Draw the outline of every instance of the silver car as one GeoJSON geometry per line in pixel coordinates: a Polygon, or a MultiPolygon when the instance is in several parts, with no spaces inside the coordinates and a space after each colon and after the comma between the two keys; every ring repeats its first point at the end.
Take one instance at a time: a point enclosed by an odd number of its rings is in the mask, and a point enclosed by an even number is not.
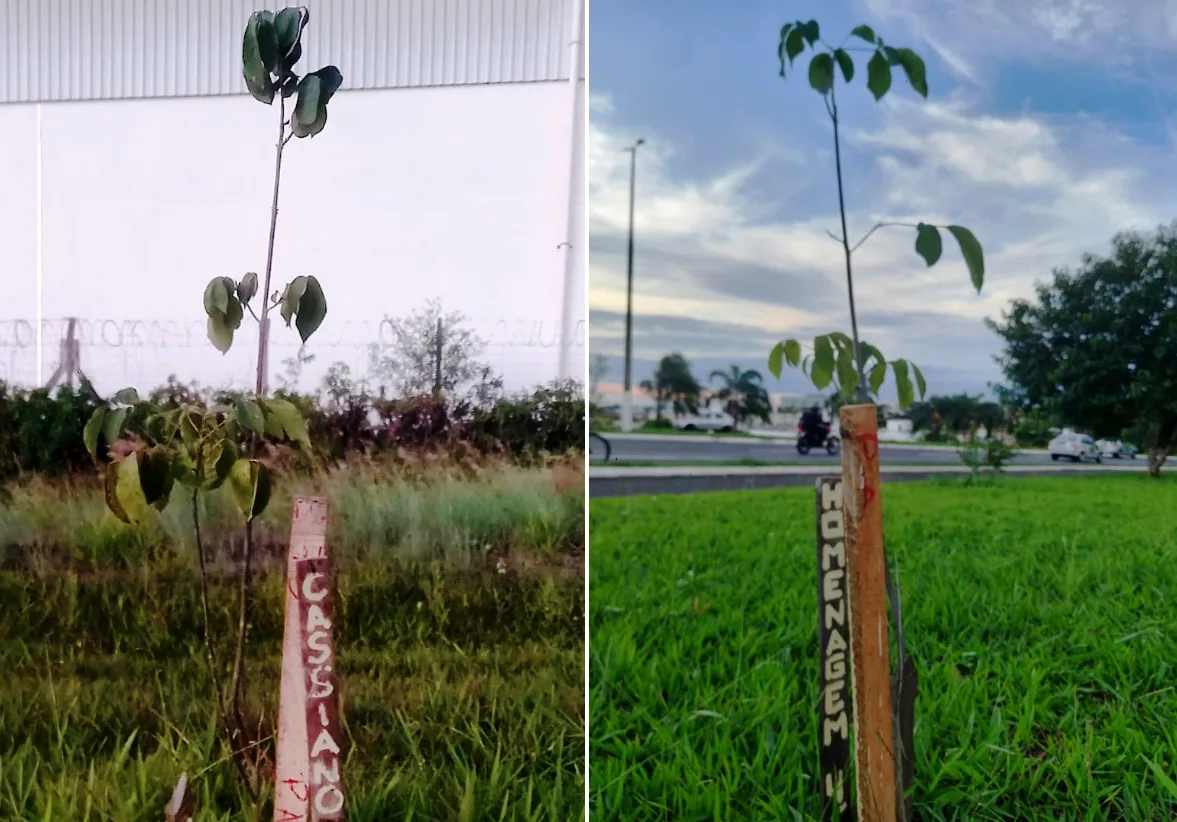
{"type": "Polygon", "coordinates": [[[1127,444],[1120,440],[1098,440],[1096,444],[1102,457],[1107,456],[1118,459],[1126,458],[1131,459],[1135,459],[1139,453],[1135,446],[1127,444]]]}
{"type": "Polygon", "coordinates": [[[1087,460],[1100,464],[1102,460],[1099,448],[1090,436],[1068,432],[1059,435],[1049,442],[1048,448],[1052,461],[1058,461],[1064,458],[1077,463],[1087,460]]]}

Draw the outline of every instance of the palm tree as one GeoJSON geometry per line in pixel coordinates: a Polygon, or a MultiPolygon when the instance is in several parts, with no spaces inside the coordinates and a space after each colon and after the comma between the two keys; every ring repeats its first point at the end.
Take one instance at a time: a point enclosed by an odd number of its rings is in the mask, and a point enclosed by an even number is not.
{"type": "Polygon", "coordinates": [[[667,402],[671,403],[674,414],[697,413],[698,403],[702,388],[692,373],[689,363],[681,353],[672,353],[662,358],[652,380],[643,380],[639,386],[654,396],[656,404],[656,419],[661,420],[663,408],[667,402]]]}
{"type": "Polygon", "coordinates": [[[722,382],[722,386],[714,396],[724,402],[724,410],[733,417],[737,428],[743,420],[756,416],[768,424],[771,418],[771,405],[767,391],[763,386],[763,377],[757,370],[743,370],[737,365],[733,364],[728,371],[714,370],[710,376],[709,381],[713,381],[718,377],[722,382]]]}

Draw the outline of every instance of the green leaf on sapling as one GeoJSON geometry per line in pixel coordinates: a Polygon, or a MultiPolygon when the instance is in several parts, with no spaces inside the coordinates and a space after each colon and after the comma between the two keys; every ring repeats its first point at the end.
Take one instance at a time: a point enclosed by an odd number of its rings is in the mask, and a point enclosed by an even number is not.
{"type": "Polygon", "coordinates": [[[789,365],[793,367],[797,367],[800,361],[802,351],[800,342],[795,339],[789,339],[784,342],[784,350],[785,358],[789,365]]]}
{"type": "Polygon", "coordinates": [[[842,332],[835,331],[829,333],[828,336],[836,348],[851,348],[853,343],[849,336],[842,332]]]}
{"type": "Polygon", "coordinates": [[[277,31],[275,27],[275,12],[266,10],[259,12],[259,21],[257,33],[260,56],[268,71],[272,75],[278,74],[281,64],[281,55],[279,47],[277,31]]]}
{"type": "Polygon", "coordinates": [[[234,296],[228,299],[226,312],[208,317],[207,326],[208,336],[214,347],[224,355],[231,347],[235,331],[239,328],[244,316],[244,312],[241,304],[234,296]]]}
{"type": "MultiPolygon", "coordinates": [[[[130,524],[131,519],[123,507],[118,495],[118,487],[120,479],[120,472],[122,461],[108,463],[103,473],[104,485],[104,496],[107,507],[115,517],[125,523],[130,524]]],[[[130,455],[130,459],[134,460],[134,455],[130,455]]]]}
{"type": "Polygon", "coordinates": [[[118,391],[114,398],[114,402],[123,405],[133,406],[140,403],[140,398],[136,389],[129,387],[118,391]]]}
{"type": "Polygon", "coordinates": [[[162,511],[168,503],[175,476],[168,454],[161,449],[154,449],[142,455],[138,466],[140,486],[146,503],[162,511]]]}
{"type": "Polygon", "coordinates": [[[950,225],[946,228],[956,239],[968,268],[972,284],[979,294],[983,286],[985,270],[983,251],[981,245],[970,230],[960,226],[950,225]]]}
{"type": "Polygon", "coordinates": [[[118,408],[110,411],[106,416],[103,426],[103,436],[108,447],[120,439],[127,412],[126,408],[118,408]]]}
{"type": "Polygon", "coordinates": [[[917,226],[917,235],[915,243],[915,250],[925,261],[928,267],[933,266],[940,258],[942,254],[942,241],[939,231],[936,226],[919,222],[917,226]]]}
{"type": "Polygon", "coordinates": [[[840,48],[834,52],[834,56],[838,63],[846,83],[850,83],[853,78],[855,69],[853,61],[849,53],[840,48]]]}
{"type": "Polygon", "coordinates": [[[851,35],[859,38],[871,44],[876,44],[877,40],[876,36],[872,28],[867,25],[859,25],[852,30],[851,35]]]}
{"type": "Polygon", "coordinates": [[[868,375],[868,379],[871,392],[877,395],[885,380],[887,369],[887,363],[884,361],[879,361],[871,369],[868,375]]]}
{"type": "Polygon", "coordinates": [[[262,54],[262,40],[268,38],[273,31],[272,23],[268,24],[269,35],[262,31],[266,26],[266,12],[254,12],[248,20],[243,37],[243,75],[250,94],[257,100],[266,104],[272,104],[275,92],[269,69],[262,54]]]}
{"type": "Polygon", "coordinates": [[[899,64],[902,68],[912,88],[923,98],[927,98],[928,91],[925,61],[909,48],[894,49],[899,64]]]}
{"type": "Polygon", "coordinates": [[[265,434],[265,417],[260,406],[255,400],[245,397],[239,397],[236,401],[237,420],[242,427],[260,435],[265,434]]]}
{"type": "Polygon", "coordinates": [[[271,495],[271,480],[269,470],[257,460],[239,459],[232,468],[229,478],[230,487],[239,510],[250,520],[260,515],[265,509],[271,495]]]}
{"type": "Polygon", "coordinates": [[[303,76],[298,87],[298,98],[291,119],[292,134],[300,138],[316,135],[322,131],[327,120],[327,103],[342,84],[342,75],[336,66],[327,66],[303,76]]]}
{"type": "Polygon", "coordinates": [[[93,459],[97,460],[98,439],[103,427],[108,411],[107,405],[100,405],[95,410],[85,425],[83,433],[83,441],[87,451],[93,459]]]}
{"type": "Polygon", "coordinates": [[[149,505],[144,496],[141,484],[139,466],[139,454],[133,453],[121,460],[110,464],[105,475],[105,491],[108,507],[116,517],[129,524],[139,524],[144,521],[149,505]]]}
{"type": "Polygon", "coordinates": [[[214,469],[215,478],[210,486],[210,490],[218,488],[225,482],[240,453],[235,443],[227,439],[222,442],[220,455],[215,464],[214,469]]]}
{"type": "Polygon", "coordinates": [[[230,296],[223,277],[216,277],[211,280],[206,287],[203,300],[206,313],[210,317],[220,314],[225,314],[228,310],[230,296]]]}
{"type": "Polygon", "coordinates": [[[805,40],[804,35],[799,27],[790,32],[786,41],[786,53],[791,67],[797,56],[803,52],[805,47],[805,40]]]}
{"type": "Polygon", "coordinates": [[[305,343],[319,327],[325,318],[327,311],[327,304],[324,293],[320,284],[314,276],[307,276],[306,281],[306,287],[298,303],[295,326],[300,335],[301,340],[305,343]]]}
{"type": "Polygon", "coordinates": [[[913,386],[909,374],[908,363],[903,359],[892,361],[892,369],[895,376],[898,399],[898,403],[901,410],[907,410],[913,403],[913,386]]]}
{"type": "Polygon", "coordinates": [[[787,56],[786,51],[786,41],[789,34],[795,24],[791,23],[785,23],[780,30],[780,37],[778,47],[778,56],[780,67],[779,73],[781,77],[785,77],[786,60],[787,56]]]}
{"type": "Polygon", "coordinates": [[[820,39],[820,28],[817,20],[811,20],[807,22],[799,25],[799,29],[803,34],[811,47],[820,39]]]}
{"type": "Polygon", "coordinates": [[[852,346],[839,346],[836,365],[840,390],[843,396],[848,398],[853,396],[858,386],[858,370],[852,346]]]}
{"type": "Polygon", "coordinates": [[[304,7],[289,7],[280,11],[275,15],[274,24],[280,68],[289,71],[301,56],[301,36],[309,20],[309,10],[304,7]]]}
{"type": "Polygon", "coordinates": [[[179,428],[183,444],[190,449],[195,449],[199,440],[199,427],[196,421],[192,417],[191,409],[187,408],[182,408],[179,420],[179,428]]]}
{"type": "Polygon", "coordinates": [[[919,398],[922,401],[925,397],[927,385],[923,373],[916,364],[911,363],[911,369],[914,375],[919,398]]]}
{"type": "Polygon", "coordinates": [[[783,369],[784,343],[779,342],[771,349],[768,360],[768,368],[770,372],[775,378],[779,379],[783,369]]]}
{"type": "Polygon", "coordinates": [[[811,378],[816,388],[822,390],[830,384],[835,370],[835,354],[833,346],[828,336],[823,335],[815,338],[814,343],[814,358],[812,369],[811,378]]]}
{"type": "Polygon", "coordinates": [[[282,296],[280,315],[288,328],[298,310],[298,306],[308,286],[308,276],[298,276],[287,286],[282,296]]]}
{"type": "Polygon", "coordinates": [[[285,437],[309,451],[310,447],[309,434],[306,422],[303,418],[297,407],[288,401],[276,398],[260,400],[266,412],[266,434],[278,438],[285,437]]]}
{"type": "Polygon", "coordinates": [[[869,61],[867,66],[868,76],[867,86],[877,102],[890,90],[892,80],[890,67],[886,59],[881,52],[876,51],[869,61]]]}
{"type": "Polygon", "coordinates": [[[234,330],[228,323],[224,315],[208,316],[206,324],[207,335],[209,340],[218,351],[223,354],[227,353],[231,348],[234,334],[234,330]]]}
{"type": "Polygon", "coordinates": [[[824,52],[814,56],[810,62],[808,76],[811,87],[820,94],[827,94],[833,86],[834,80],[834,60],[831,54],[824,52]]]}
{"type": "Polygon", "coordinates": [[[236,287],[236,292],[238,300],[243,304],[249,304],[258,291],[258,275],[254,272],[247,272],[236,287]]]}

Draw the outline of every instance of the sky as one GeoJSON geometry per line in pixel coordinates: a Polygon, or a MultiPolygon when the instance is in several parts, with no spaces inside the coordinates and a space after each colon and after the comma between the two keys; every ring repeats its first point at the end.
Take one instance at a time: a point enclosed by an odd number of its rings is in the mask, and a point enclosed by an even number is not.
{"type": "MultiPolygon", "coordinates": [[[[838,83],[849,234],[854,241],[880,221],[958,224],[971,228],[986,250],[986,282],[978,297],[958,251],[946,236],[942,261],[930,269],[915,253],[913,229],[881,229],[853,256],[859,331],[888,357],[912,359],[927,376],[930,394],[983,393],[1000,378],[998,337],[983,325],[1057,268],[1077,266],[1085,253],[1107,254],[1113,235],[1128,230],[1148,231],[1177,217],[1177,2],[1166,0],[832,0],[796,2],[680,0],[671,15],[660,0],[594,0],[591,11],[589,172],[590,210],[590,354],[607,358],[603,383],[621,382],[630,158],[624,149],[644,137],[637,159],[633,320],[634,384],[650,376],[661,355],[683,352],[700,378],[734,363],[761,371],[770,390],[796,394],[812,390],[803,374],[786,369],[779,382],[767,371],[767,353],[778,340],[850,329],[842,248],[826,232],[839,233],[832,130],[822,101],[807,83],[808,51],[782,80],[776,55],[781,24],[817,18],[824,39],[839,42],[858,24],[869,24],[889,45],[912,47],[927,63],[929,95],[925,102],[902,80],[877,104],[866,89],[864,59],[849,89],[838,83]]],[[[890,381],[881,396],[893,400],[890,381]]]]}
{"type": "MultiPolygon", "coordinates": [[[[381,91],[343,91],[331,100],[327,129],[314,138],[292,140],[285,150],[275,260],[274,289],[305,273],[317,276],[327,293],[328,316],[306,348],[316,358],[299,387],[312,390],[328,365],[341,360],[363,377],[370,343],[391,341],[385,317],[404,317],[438,298],[445,312],[461,312],[487,345],[483,356],[515,391],[557,377],[571,160],[571,111],[565,82],[381,91]]],[[[278,110],[241,96],[52,104],[42,106],[42,251],[43,379],[55,370],[64,317],[79,317],[83,369],[106,396],[129,384],[146,392],[173,374],[208,386],[251,384],[257,330],[248,316],[229,355],[219,355],[205,338],[202,294],[210,278],[265,271],[278,110]]],[[[0,381],[36,384],[37,122],[35,105],[0,105],[0,153],[5,159],[5,196],[0,199],[0,381]]],[[[298,354],[298,335],[276,320],[270,385],[279,385],[283,360],[298,354]]],[[[573,376],[583,377],[584,323],[571,333],[573,376]]],[[[584,316],[582,270],[573,285],[574,315],[584,316]]]]}

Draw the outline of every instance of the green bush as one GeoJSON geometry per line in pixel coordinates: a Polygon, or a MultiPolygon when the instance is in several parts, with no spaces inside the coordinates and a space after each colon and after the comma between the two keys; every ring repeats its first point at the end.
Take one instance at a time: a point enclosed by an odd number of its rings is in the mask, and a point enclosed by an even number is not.
{"type": "MultiPolygon", "coordinates": [[[[485,454],[527,463],[544,454],[561,454],[584,449],[585,402],[579,384],[571,381],[544,384],[532,392],[506,397],[478,408],[466,402],[446,403],[425,396],[398,400],[376,400],[352,387],[346,396],[336,392],[325,400],[314,396],[279,393],[297,406],[307,421],[315,457],[339,462],[356,453],[370,454],[401,449],[435,450],[460,442],[485,454]]],[[[83,441],[83,427],[101,401],[92,388],[15,390],[0,382],[0,482],[24,473],[51,476],[90,471],[92,466],[83,441]]],[[[166,409],[188,404],[231,404],[236,397],[233,393],[202,391],[198,386],[182,384],[175,376],[149,394],[152,402],[166,409]]],[[[131,436],[142,435],[145,422],[141,411],[129,417],[124,428],[131,436]]],[[[312,462],[302,454],[297,462],[305,468],[312,462]]]]}
{"type": "Polygon", "coordinates": [[[62,388],[52,395],[45,388],[28,391],[14,390],[0,382],[0,479],[7,479],[20,473],[61,474],[81,469],[90,463],[82,438],[82,430],[97,405],[97,399],[87,385],[81,390],[62,388]]]}

